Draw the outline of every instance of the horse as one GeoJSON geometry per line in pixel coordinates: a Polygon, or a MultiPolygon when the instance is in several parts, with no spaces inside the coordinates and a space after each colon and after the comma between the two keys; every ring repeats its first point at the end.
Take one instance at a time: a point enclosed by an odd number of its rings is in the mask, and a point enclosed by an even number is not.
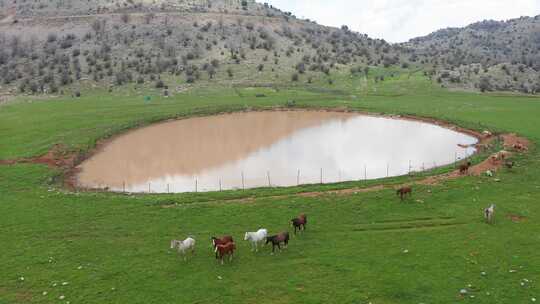
{"type": "Polygon", "coordinates": [[[412,187],[408,186],[400,188],[396,191],[396,195],[400,196],[400,198],[403,202],[404,196],[408,194],[411,196],[412,196],[412,187]]]}
{"type": "Polygon", "coordinates": [[[468,173],[469,169],[472,165],[473,164],[469,161],[467,161],[467,162],[460,165],[459,164],[458,170],[459,168],[459,173],[462,174],[468,173]]]}
{"type": "Polygon", "coordinates": [[[229,242],[225,244],[220,244],[215,247],[215,251],[216,259],[220,259],[222,266],[224,263],[224,257],[228,255],[229,257],[229,261],[232,261],[234,253],[236,249],[235,243],[233,242],[229,242]]]}
{"type": "Polygon", "coordinates": [[[253,249],[256,253],[258,250],[258,243],[264,241],[268,234],[267,229],[260,229],[256,232],[246,232],[245,235],[244,240],[246,241],[250,241],[252,246],[251,252],[253,249]]]}
{"type": "Polygon", "coordinates": [[[484,216],[486,220],[486,222],[491,224],[492,223],[494,219],[495,205],[493,204],[491,204],[488,208],[484,209],[484,216]]]}
{"type": "Polygon", "coordinates": [[[183,257],[184,261],[186,261],[186,254],[188,250],[190,250],[193,256],[195,248],[195,239],[191,237],[188,237],[188,238],[182,241],[176,240],[171,240],[170,247],[172,249],[176,248],[178,251],[183,257]]]}
{"type": "Polygon", "coordinates": [[[276,245],[281,252],[281,245],[279,244],[283,243],[285,248],[288,246],[289,238],[289,233],[287,232],[283,232],[279,234],[267,237],[266,236],[266,241],[265,245],[266,245],[271,242],[272,242],[272,254],[274,253],[275,249],[276,245]]]}
{"type": "Polygon", "coordinates": [[[228,235],[222,237],[221,238],[211,237],[212,245],[214,249],[217,245],[222,245],[226,244],[230,242],[234,242],[233,237],[228,235]]]}
{"type": "Polygon", "coordinates": [[[294,234],[296,235],[297,228],[300,231],[305,231],[307,222],[307,216],[304,214],[300,214],[300,216],[291,220],[292,225],[294,228],[294,234]]]}

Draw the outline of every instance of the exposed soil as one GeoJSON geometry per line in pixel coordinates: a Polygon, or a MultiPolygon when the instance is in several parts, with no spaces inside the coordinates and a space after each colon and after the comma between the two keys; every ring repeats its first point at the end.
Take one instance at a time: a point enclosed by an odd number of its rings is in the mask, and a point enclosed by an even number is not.
{"type": "Polygon", "coordinates": [[[527,217],[518,215],[512,214],[507,214],[507,218],[511,220],[512,220],[512,222],[518,223],[526,220],[526,218],[527,217]]]}

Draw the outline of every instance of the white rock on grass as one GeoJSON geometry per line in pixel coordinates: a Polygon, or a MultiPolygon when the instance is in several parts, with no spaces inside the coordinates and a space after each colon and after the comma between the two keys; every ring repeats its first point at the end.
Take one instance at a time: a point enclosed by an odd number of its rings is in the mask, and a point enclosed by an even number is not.
{"type": "Polygon", "coordinates": [[[25,278],[21,276],[22,277],[19,277],[20,282],[21,281],[25,281],[25,278]]]}
{"type": "Polygon", "coordinates": [[[62,285],[65,286],[69,284],[68,282],[63,282],[62,285]]]}
{"type": "Polygon", "coordinates": [[[64,297],[66,296],[63,295],[59,296],[59,298],[60,300],[64,300],[66,298],[64,297]]]}
{"type": "Polygon", "coordinates": [[[465,295],[469,292],[465,289],[461,289],[460,292],[461,295],[465,295]]]}
{"type": "Polygon", "coordinates": [[[45,291],[41,293],[43,294],[41,295],[45,296],[49,293],[46,291],[45,291]]]}

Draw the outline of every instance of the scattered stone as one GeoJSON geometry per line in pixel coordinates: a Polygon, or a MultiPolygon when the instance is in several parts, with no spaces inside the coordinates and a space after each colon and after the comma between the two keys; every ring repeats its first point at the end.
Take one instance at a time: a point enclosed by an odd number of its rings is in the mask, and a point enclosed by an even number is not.
{"type": "Polygon", "coordinates": [[[469,292],[465,289],[461,289],[460,292],[461,295],[465,295],[469,292]]]}
{"type": "Polygon", "coordinates": [[[55,287],[57,286],[57,283],[53,283],[52,286],[55,287]]]}
{"type": "Polygon", "coordinates": [[[513,269],[509,270],[509,273],[515,273],[518,271],[516,270],[513,269]]]}
{"type": "Polygon", "coordinates": [[[43,294],[41,295],[45,296],[49,293],[46,291],[45,291],[41,293],[43,294]]]}
{"type": "Polygon", "coordinates": [[[221,276],[217,276],[218,280],[222,280],[222,277],[221,276]]]}
{"type": "Polygon", "coordinates": [[[483,276],[486,276],[488,274],[485,272],[481,272],[482,277],[483,276]]]}
{"type": "Polygon", "coordinates": [[[532,297],[534,298],[531,298],[532,303],[533,302],[536,302],[536,298],[532,297]]]}
{"type": "Polygon", "coordinates": [[[485,172],[486,176],[491,177],[493,177],[493,172],[490,170],[488,170],[485,172]]]}
{"type": "Polygon", "coordinates": [[[403,251],[404,255],[405,254],[409,253],[409,251],[410,250],[406,249],[404,250],[403,251]]]}
{"type": "Polygon", "coordinates": [[[77,269],[80,270],[84,267],[82,266],[78,266],[77,269]]]}
{"type": "Polygon", "coordinates": [[[62,285],[65,286],[69,284],[68,282],[63,282],[62,285]]]}
{"type": "Polygon", "coordinates": [[[59,298],[60,300],[64,300],[66,298],[64,297],[66,296],[63,295],[59,296],[59,298]]]}
{"type": "Polygon", "coordinates": [[[25,278],[21,276],[19,279],[21,281],[25,281],[25,278]]]}
{"type": "Polygon", "coordinates": [[[114,287],[112,287],[111,290],[114,291],[117,289],[114,287]]]}
{"type": "Polygon", "coordinates": [[[495,182],[501,182],[501,180],[497,178],[498,179],[494,179],[495,182]]]}

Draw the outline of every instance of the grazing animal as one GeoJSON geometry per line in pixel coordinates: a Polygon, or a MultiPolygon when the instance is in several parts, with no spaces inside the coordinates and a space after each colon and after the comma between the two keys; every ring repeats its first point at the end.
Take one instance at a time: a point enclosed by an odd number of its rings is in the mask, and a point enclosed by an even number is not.
{"type": "Polygon", "coordinates": [[[222,266],[224,263],[224,257],[228,255],[229,257],[229,261],[232,261],[234,253],[236,249],[235,243],[233,242],[229,242],[225,244],[220,244],[215,247],[215,249],[216,259],[220,259],[222,266]]]}
{"type": "Polygon", "coordinates": [[[268,234],[267,229],[260,229],[256,232],[246,232],[245,235],[244,240],[246,241],[250,241],[252,246],[251,250],[257,252],[258,250],[258,244],[263,241],[264,241],[268,234]]]}
{"type": "Polygon", "coordinates": [[[282,232],[282,233],[275,235],[267,237],[266,236],[266,241],[265,245],[271,242],[272,244],[272,254],[274,253],[276,245],[281,252],[281,243],[283,243],[285,248],[288,246],[289,238],[289,233],[287,232],[282,232]]]}
{"type": "Polygon", "coordinates": [[[468,173],[469,169],[472,165],[473,164],[469,161],[466,161],[468,162],[462,164],[458,166],[460,174],[463,174],[468,173]]]}
{"type": "Polygon", "coordinates": [[[410,194],[408,195],[412,196],[412,187],[408,186],[407,187],[403,187],[397,190],[396,194],[397,194],[403,202],[405,195],[410,194]]]}
{"type": "Polygon", "coordinates": [[[188,238],[182,241],[176,240],[171,240],[170,247],[172,249],[177,249],[179,253],[183,256],[184,262],[187,258],[186,259],[186,254],[189,250],[193,254],[194,254],[195,246],[195,239],[191,237],[188,237],[188,238]]]}
{"type": "Polygon", "coordinates": [[[220,238],[213,237],[211,238],[213,247],[215,248],[217,245],[221,245],[226,244],[230,242],[234,242],[232,236],[227,235],[220,238]]]}
{"type": "Polygon", "coordinates": [[[486,222],[491,224],[492,223],[494,219],[495,205],[493,204],[492,203],[489,207],[484,210],[484,216],[486,220],[486,222]]]}
{"type": "Polygon", "coordinates": [[[307,222],[307,216],[304,214],[300,214],[299,217],[290,220],[294,228],[294,234],[296,234],[297,229],[300,231],[305,231],[307,222]]]}

